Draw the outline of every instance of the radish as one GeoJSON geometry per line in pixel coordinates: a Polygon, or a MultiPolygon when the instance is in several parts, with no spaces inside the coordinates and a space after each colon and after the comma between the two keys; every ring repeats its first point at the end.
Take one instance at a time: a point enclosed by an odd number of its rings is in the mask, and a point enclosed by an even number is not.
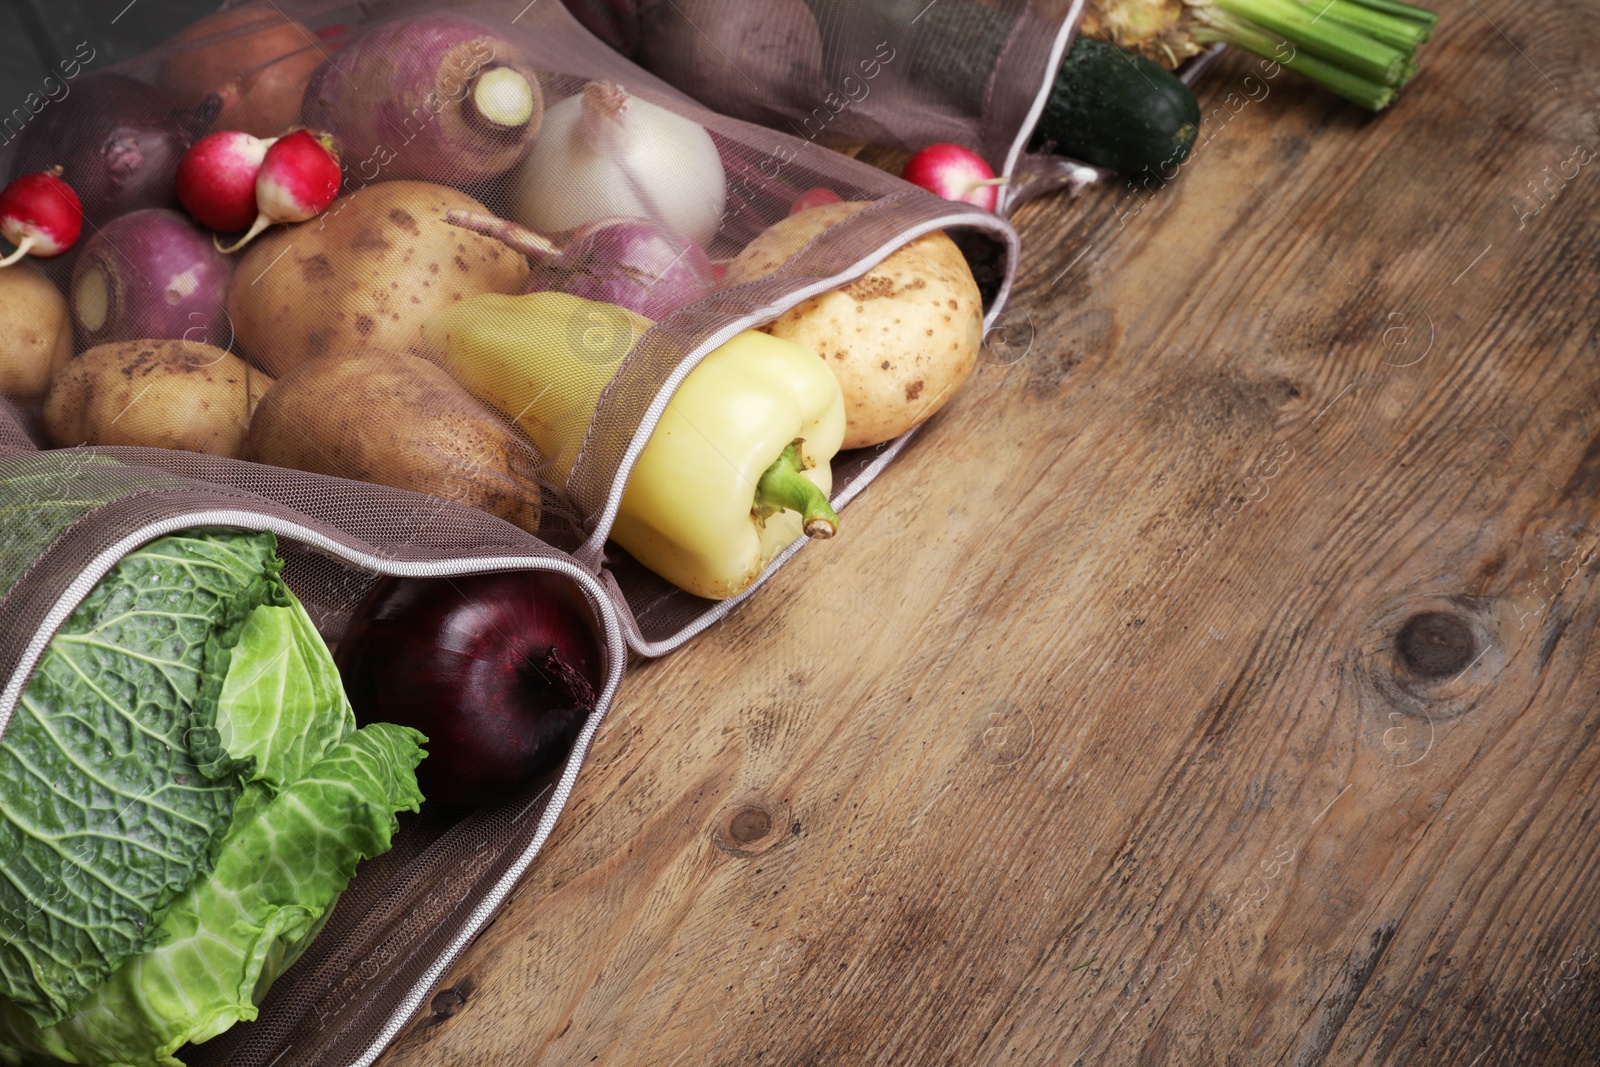
{"type": "Polygon", "coordinates": [[[790,207],[789,214],[794,215],[810,208],[824,204],[842,202],[842,197],[831,188],[823,187],[815,187],[805,191],[795,198],[790,207]]]}
{"type": "Polygon", "coordinates": [[[180,157],[195,138],[206,131],[221,107],[221,98],[213,93],[191,110],[181,109],[170,95],[126,75],[108,71],[85,75],[72,82],[72,94],[44,111],[21,131],[10,169],[13,176],[48,170],[58,165],[81,199],[87,222],[97,227],[122,214],[147,207],[164,207],[175,203],[173,183],[180,157]]]}
{"type": "Polygon", "coordinates": [[[300,222],[315,217],[328,207],[337,196],[342,178],[338,157],[329,134],[298,130],[274,141],[265,151],[254,185],[255,202],[258,213],[251,227],[238,242],[219,251],[230,253],[241,248],[269,226],[277,222],[300,222]]]}
{"type": "Polygon", "coordinates": [[[0,260],[0,267],[8,266],[30,254],[42,258],[57,256],[71,248],[81,234],[83,211],[79,198],[71,187],[60,178],[61,167],[50,171],[24,175],[15,179],[0,192],[0,235],[17,247],[15,251],[0,260]]]}
{"type": "Polygon", "coordinates": [[[989,212],[995,209],[998,197],[997,186],[1005,183],[1007,179],[997,178],[988,163],[972,151],[954,143],[937,143],[924,148],[909,160],[901,174],[902,178],[945,199],[975,205],[989,212]]]}
{"type": "Polygon", "coordinates": [[[216,231],[231,232],[247,229],[257,217],[256,180],[267,150],[276,139],[263,140],[242,131],[222,131],[201,138],[185,154],[179,165],[176,179],[177,195],[184,206],[198,222],[216,231]]]}

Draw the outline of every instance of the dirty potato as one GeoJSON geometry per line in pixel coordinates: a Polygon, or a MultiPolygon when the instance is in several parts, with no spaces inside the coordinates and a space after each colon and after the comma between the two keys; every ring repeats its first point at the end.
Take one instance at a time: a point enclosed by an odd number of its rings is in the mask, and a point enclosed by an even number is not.
{"type": "Polygon", "coordinates": [[[202,343],[179,340],[141,340],[98,345],[69,361],[53,379],[42,411],[47,434],[54,445],[66,447],[82,444],[157,447],[236,457],[254,408],[273,380],[228,352],[202,343]]]}
{"type": "MultiPolygon", "coordinates": [[[[845,399],[847,424],[843,448],[858,448],[885,442],[920,424],[943,406],[974,369],[982,340],[982,300],[971,271],[956,245],[940,231],[917,238],[847,285],[802,302],[762,329],[815,350],[836,375],[845,399]]],[[[865,206],[860,203],[833,203],[811,208],[783,220],[759,234],[729,266],[723,286],[743,283],[772,273],[823,230],[865,206]]]]}
{"type": "Polygon", "coordinates": [[[284,376],[261,400],[241,454],[245,459],[315,473],[332,475],[423,493],[466,504],[537,533],[541,509],[536,450],[432,361],[401,353],[366,352],[350,355],[336,353],[305,362],[284,376]]]}
{"type": "Polygon", "coordinates": [[[419,337],[421,324],[433,312],[471,295],[520,292],[530,272],[525,258],[499,241],[446,223],[448,210],[488,211],[479,201],[454,189],[426,182],[392,181],[367,186],[337,200],[322,216],[294,226],[280,227],[257,240],[240,260],[225,303],[239,348],[252,362],[278,377],[323,353],[371,350],[405,351],[419,337]]]}
{"type": "Polygon", "coordinates": [[[34,400],[45,393],[53,376],[72,354],[72,336],[67,303],[60,291],[33,265],[24,263],[0,271],[0,390],[0,394],[17,400],[34,400]]]}

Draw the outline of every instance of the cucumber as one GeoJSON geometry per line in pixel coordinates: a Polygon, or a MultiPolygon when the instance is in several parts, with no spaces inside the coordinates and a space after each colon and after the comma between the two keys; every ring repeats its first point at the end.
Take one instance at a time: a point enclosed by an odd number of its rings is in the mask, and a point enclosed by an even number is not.
{"type": "Polygon", "coordinates": [[[1200,111],[1195,96],[1176,76],[1158,64],[1109,43],[1080,35],[1075,39],[1058,72],[1029,145],[1034,151],[1051,144],[1054,152],[1098,166],[1130,174],[1176,166],[1186,158],[1195,141],[1200,123],[1200,111]]]}

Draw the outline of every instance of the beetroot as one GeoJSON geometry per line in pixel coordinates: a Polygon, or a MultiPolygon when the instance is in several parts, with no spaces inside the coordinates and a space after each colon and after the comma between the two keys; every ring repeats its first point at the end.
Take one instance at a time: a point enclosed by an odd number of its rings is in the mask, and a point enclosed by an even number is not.
{"type": "Polygon", "coordinates": [[[128,340],[184,339],[227,349],[233,339],[222,307],[231,273],[231,262],[213,247],[211,236],[178,213],[163,209],[148,209],[121,216],[105,226],[86,242],[73,271],[69,297],[73,321],[85,346],[128,340]]]}

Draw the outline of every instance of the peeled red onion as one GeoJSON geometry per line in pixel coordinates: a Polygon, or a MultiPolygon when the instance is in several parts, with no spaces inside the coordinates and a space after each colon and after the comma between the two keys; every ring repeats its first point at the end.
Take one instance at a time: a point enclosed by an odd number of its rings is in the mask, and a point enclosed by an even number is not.
{"type": "Polygon", "coordinates": [[[194,109],[180,109],[170,96],[151,86],[118,73],[87,74],[73,83],[72,93],[48,108],[22,130],[10,173],[18,175],[61,168],[61,177],[78,193],[86,219],[95,227],[132,210],[176,204],[174,181],[180,160],[194,139],[205,131],[221,107],[221,98],[212,94],[194,109]]]}

